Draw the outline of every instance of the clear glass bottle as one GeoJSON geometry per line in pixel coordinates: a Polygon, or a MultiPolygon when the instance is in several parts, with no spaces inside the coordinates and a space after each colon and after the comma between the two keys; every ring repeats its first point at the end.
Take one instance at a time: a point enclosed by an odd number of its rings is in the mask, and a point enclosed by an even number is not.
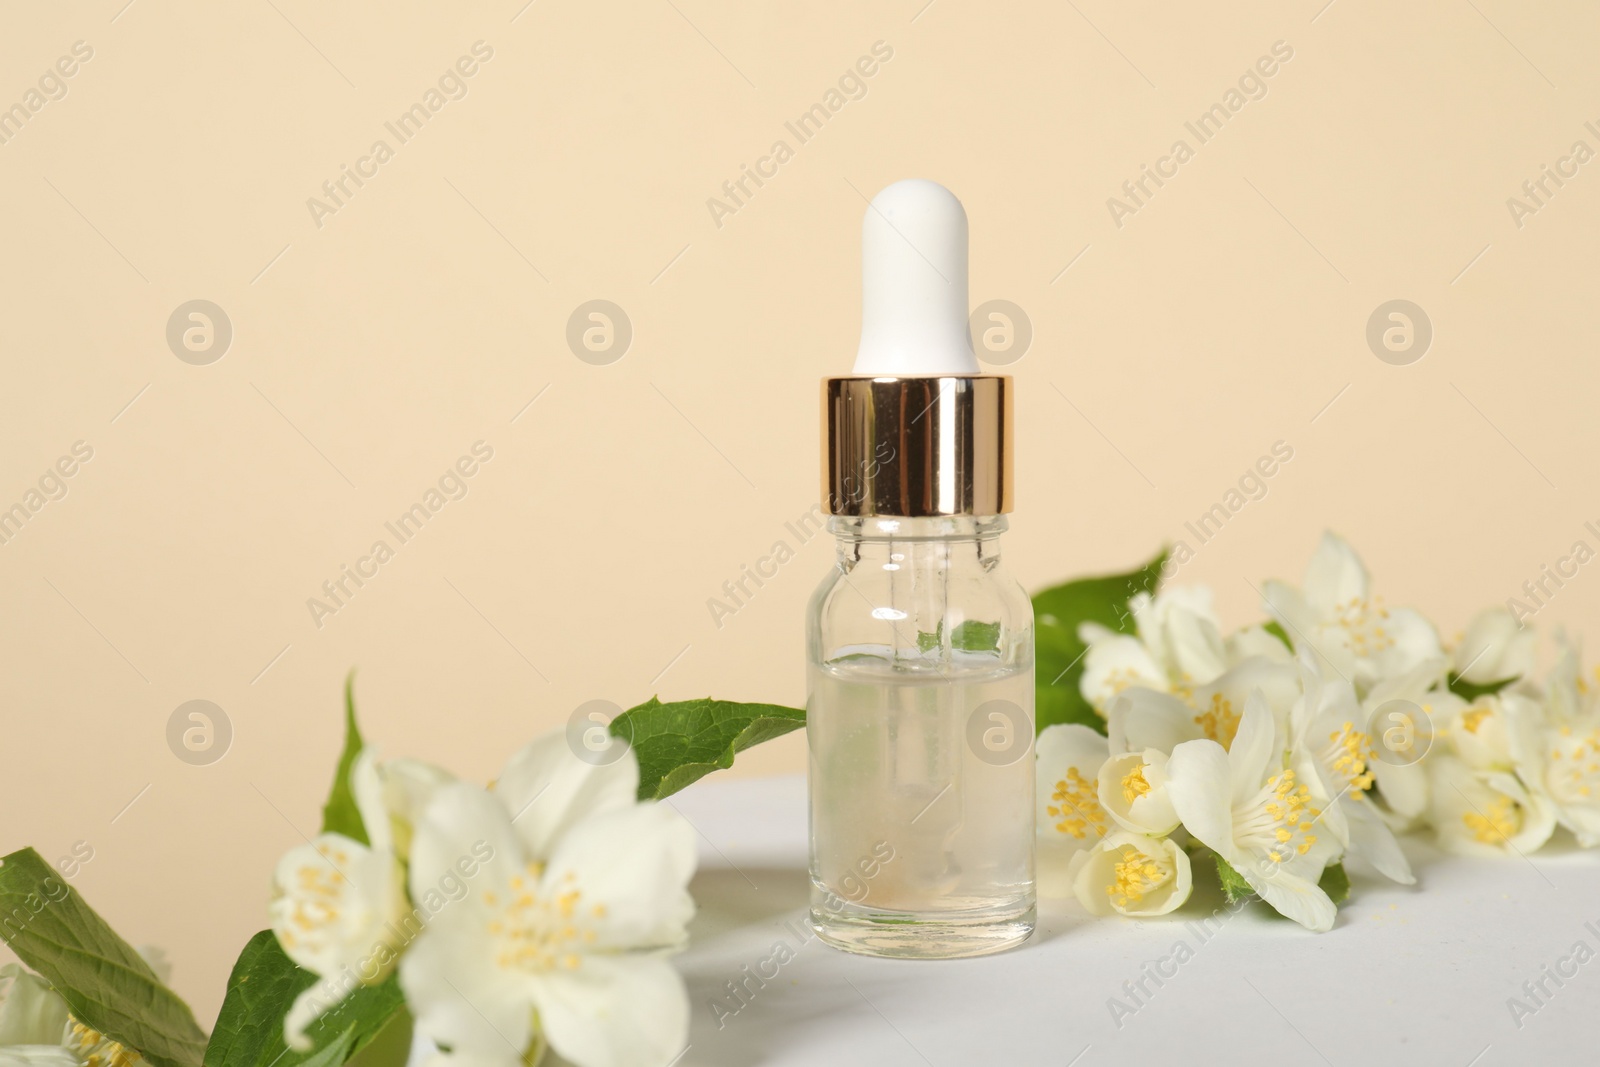
{"type": "Polygon", "coordinates": [[[938,183],[910,178],[880,190],[862,218],[862,336],[852,374],[822,381],[822,499],[838,547],[837,564],[811,601],[808,622],[808,707],[811,921],[820,939],[839,948],[872,955],[927,958],[979,955],[1017,945],[1031,936],[1034,914],[1033,617],[1029,596],[1000,568],[999,542],[1013,498],[1013,381],[980,371],[968,328],[968,223],[960,200],[938,183]]]}
{"type": "Polygon", "coordinates": [[[957,514],[923,517],[836,515],[829,522],[837,541],[837,562],[811,600],[808,622],[811,921],[820,938],[836,947],[875,955],[928,958],[967,956],[1003,950],[1027,939],[1034,927],[1033,617],[1029,596],[1000,566],[999,535],[1008,527],[1005,517],[957,514]]]}

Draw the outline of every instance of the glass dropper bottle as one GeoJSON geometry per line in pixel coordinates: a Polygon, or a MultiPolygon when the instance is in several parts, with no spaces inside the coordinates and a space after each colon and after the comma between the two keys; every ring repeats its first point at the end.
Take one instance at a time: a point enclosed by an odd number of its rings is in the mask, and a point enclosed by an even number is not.
{"type": "Polygon", "coordinates": [[[836,543],[836,563],[811,600],[807,628],[811,921],[821,940],[839,948],[872,955],[924,958],[971,956],[1002,950],[1027,940],[1034,927],[1033,619],[1030,598],[1000,566],[999,541],[1012,500],[1012,379],[980,373],[967,330],[967,219],[959,200],[937,183],[910,179],[887,187],[871,203],[863,223],[863,330],[854,374],[823,381],[824,505],[836,543]]]}

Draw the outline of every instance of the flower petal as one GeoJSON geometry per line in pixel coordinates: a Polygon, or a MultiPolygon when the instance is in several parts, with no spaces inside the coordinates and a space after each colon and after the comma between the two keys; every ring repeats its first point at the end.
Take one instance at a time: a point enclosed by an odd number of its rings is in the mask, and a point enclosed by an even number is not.
{"type": "Polygon", "coordinates": [[[1211,681],[1223,672],[1227,667],[1222,637],[1214,621],[1178,606],[1167,613],[1165,635],[1172,661],[1182,679],[1189,684],[1203,684],[1211,681]]]}
{"type": "Polygon", "coordinates": [[[693,827],[667,803],[645,803],[587,818],[565,834],[553,853],[540,885],[548,898],[571,892],[576,925],[595,934],[588,950],[657,948],[681,945],[687,938],[686,926],[694,913],[694,903],[686,888],[697,861],[693,827]]]}
{"type": "Polygon", "coordinates": [[[0,1047],[0,1067],[80,1067],[78,1058],[61,1045],[26,1044],[0,1047]]]}
{"type": "Polygon", "coordinates": [[[1113,700],[1107,710],[1108,738],[1111,750],[1117,753],[1153,749],[1169,753],[1180,743],[1205,736],[1197,721],[1194,709],[1170,694],[1142,687],[1135,687],[1126,690],[1113,700]]]}
{"type": "Polygon", "coordinates": [[[1226,655],[1230,663],[1237,665],[1249,659],[1258,657],[1273,662],[1289,662],[1292,658],[1292,650],[1272,632],[1259,624],[1243,628],[1228,637],[1225,642],[1226,655]]]}
{"type": "Polygon", "coordinates": [[[1376,760],[1368,765],[1375,778],[1385,806],[1397,816],[1402,824],[1416,820],[1427,810],[1429,803],[1429,779],[1423,762],[1399,765],[1376,760]]]}
{"type": "Polygon", "coordinates": [[[1321,616],[1336,615],[1340,606],[1351,601],[1365,601],[1369,594],[1370,584],[1367,570],[1358,555],[1342,538],[1329,531],[1324,534],[1306,570],[1303,585],[1306,602],[1321,616]]]}
{"type": "MultiPolygon", "coordinates": [[[[311,842],[292,849],[281,858],[273,876],[273,898],[269,905],[271,926],[286,954],[298,965],[320,976],[332,976],[347,970],[356,971],[371,960],[381,947],[395,943],[394,923],[407,912],[402,869],[392,853],[373,850],[340,834],[321,834],[311,842]]],[[[388,966],[359,976],[364,981],[378,981],[388,973],[388,966]]]]}
{"type": "Polygon", "coordinates": [[[378,769],[383,785],[383,799],[390,816],[395,851],[403,860],[408,857],[414,827],[439,788],[457,781],[454,775],[431,764],[413,759],[398,759],[381,762],[378,769]]]}
{"type": "Polygon", "coordinates": [[[1422,664],[1430,664],[1444,659],[1441,643],[1435,626],[1416,610],[1408,608],[1397,608],[1389,611],[1385,629],[1391,643],[1374,657],[1379,678],[1386,678],[1412,669],[1422,664]]]}
{"type": "Polygon", "coordinates": [[[1351,853],[1369,863],[1380,873],[1399,884],[1410,885],[1416,882],[1408,861],[1393,833],[1383,820],[1380,814],[1364,796],[1344,802],[1348,823],[1348,835],[1351,853]]]}
{"type": "Polygon", "coordinates": [[[1306,641],[1306,635],[1318,626],[1318,615],[1299,589],[1279,580],[1270,579],[1264,584],[1263,595],[1269,609],[1282,623],[1294,649],[1298,652],[1306,641]]]}
{"type": "Polygon", "coordinates": [[[1104,708],[1113,697],[1130,686],[1144,686],[1165,691],[1169,684],[1165,673],[1139,639],[1128,635],[1116,634],[1090,644],[1084,656],[1084,666],[1079,685],[1082,697],[1096,708],[1104,708]]]}
{"type": "MultiPolygon", "coordinates": [[[[1110,829],[1107,816],[1099,804],[1095,785],[1100,768],[1107,759],[1108,745],[1106,738],[1082,724],[1055,724],[1042,731],[1036,740],[1036,835],[1041,868],[1049,867],[1047,874],[1051,878],[1074,851],[1093,844],[1110,829]]],[[[1050,895],[1068,895],[1055,886],[1050,895]]]]}
{"type": "Polygon", "coordinates": [[[1174,749],[1167,763],[1168,791],[1175,810],[1185,828],[1200,842],[1230,860],[1237,852],[1233,835],[1229,754],[1216,742],[1202,739],[1182,743],[1174,749]]]}
{"type": "Polygon", "coordinates": [[[1108,743],[1106,737],[1087,726],[1077,723],[1048,725],[1036,738],[1035,749],[1038,760],[1038,779],[1041,783],[1046,779],[1063,777],[1069,768],[1076,768],[1083,776],[1093,779],[1108,756],[1108,743]]]}
{"type": "Polygon", "coordinates": [[[1163,837],[1177,828],[1178,820],[1167,789],[1167,754],[1155,749],[1148,749],[1141,753],[1126,753],[1110,758],[1101,768],[1097,783],[1097,796],[1102,807],[1123,830],[1145,835],[1163,837]]]}
{"type": "Polygon", "coordinates": [[[532,742],[512,757],[493,790],[514,818],[515,825],[532,858],[546,859],[562,834],[585,816],[627,807],[635,802],[639,778],[637,756],[628,749],[612,762],[596,765],[579,758],[570,748],[565,731],[555,731],[532,742]]]}
{"type": "Polygon", "coordinates": [[[476,927],[481,936],[469,936],[465,930],[445,931],[430,925],[411,947],[400,963],[400,979],[407,1004],[415,1020],[415,1036],[451,1050],[453,1063],[477,1063],[481,1057],[500,1063],[509,1055],[519,1061],[534,1037],[534,981],[524,975],[495,968],[493,946],[484,927],[476,927]]]}
{"type": "Polygon", "coordinates": [[[534,877],[508,813],[497,797],[469,783],[455,783],[439,789],[415,826],[410,873],[411,893],[428,922],[400,960],[400,980],[416,1022],[416,1034],[452,1051],[452,1061],[475,1065],[481,1058],[500,1059],[510,1053],[519,1058],[533,1037],[533,982],[525,972],[498,966],[502,954],[491,929],[519,882],[534,877]],[[466,892],[450,892],[465,884],[466,892]]]}
{"type": "Polygon", "coordinates": [[[455,783],[439,789],[415,828],[409,875],[411,899],[427,912],[441,911],[432,922],[454,920],[462,909],[455,906],[462,894],[451,891],[471,871],[472,890],[464,896],[476,907],[483,903],[483,892],[501,893],[517,878],[531,878],[526,857],[510,816],[496,797],[470,783],[455,783]],[[438,896],[457,898],[448,909],[432,907],[431,900],[438,896]]]}
{"type": "Polygon", "coordinates": [[[389,812],[384,801],[382,781],[379,775],[375,750],[369,746],[359,752],[351,767],[349,784],[371,848],[376,851],[388,852],[393,851],[389,812]]]}
{"type": "Polygon", "coordinates": [[[30,1045],[59,1046],[68,1021],[69,1013],[66,1001],[42,978],[25,970],[19,964],[8,964],[0,968],[0,1047],[30,1045]]]}
{"type": "Polygon", "coordinates": [[[1329,896],[1313,881],[1279,867],[1252,862],[1236,868],[1258,895],[1282,915],[1315,932],[1325,932],[1333,927],[1336,918],[1336,907],[1329,896]]]}
{"type": "Polygon", "coordinates": [[[1469,624],[1454,652],[1454,671],[1466,681],[1481,684],[1530,674],[1535,666],[1536,632],[1532,627],[1524,626],[1506,607],[1496,606],[1481,611],[1469,624]]]}
{"type": "Polygon", "coordinates": [[[1394,672],[1375,684],[1367,694],[1364,703],[1368,708],[1375,708],[1390,700],[1402,699],[1421,704],[1425,700],[1439,695],[1430,691],[1443,680],[1447,663],[1443,656],[1422,659],[1402,671],[1394,672]]]}
{"type": "Polygon", "coordinates": [[[1442,845],[1459,853],[1502,856],[1514,851],[1526,854],[1544,845],[1555,826],[1554,812],[1549,802],[1539,795],[1529,795],[1511,774],[1476,772],[1451,754],[1437,754],[1427,759],[1430,782],[1430,818],[1442,845]]]}
{"type": "Polygon", "coordinates": [[[1281,769],[1283,747],[1273,714],[1261,690],[1253,690],[1246,700],[1236,735],[1228,751],[1231,786],[1230,802],[1232,806],[1240,805],[1256,793],[1265,779],[1281,769]]]}
{"type": "Polygon", "coordinates": [[[1137,917],[1150,917],[1168,914],[1187,900],[1192,888],[1192,873],[1188,855],[1170,839],[1148,837],[1140,834],[1117,832],[1109,836],[1093,849],[1084,851],[1074,862],[1074,889],[1079,902],[1094,915],[1120,914],[1137,917]],[[1121,868],[1130,858],[1139,867],[1167,868],[1169,872],[1159,884],[1140,884],[1136,877],[1131,889],[1123,878],[1121,868]]]}
{"type": "Polygon", "coordinates": [[[682,979],[667,961],[652,955],[614,957],[585,956],[576,970],[549,974],[538,979],[535,995],[542,1025],[552,1048],[565,1059],[586,1067],[632,1067],[639,1064],[666,1064],[681,1055],[687,1044],[689,1004],[682,979]]]}
{"type": "Polygon", "coordinates": [[[1196,690],[1194,696],[1196,706],[1203,709],[1211,705],[1214,696],[1220,695],[1227,704],[1242,710],[1252,691],[1259,690],[1280,724],[1286,721],[1289,711],[1301,693],[1300,668],[1289,658],[1274,659],[1260,656],[1253,656],[1243,660],[1208,684],[1196,690]]]}

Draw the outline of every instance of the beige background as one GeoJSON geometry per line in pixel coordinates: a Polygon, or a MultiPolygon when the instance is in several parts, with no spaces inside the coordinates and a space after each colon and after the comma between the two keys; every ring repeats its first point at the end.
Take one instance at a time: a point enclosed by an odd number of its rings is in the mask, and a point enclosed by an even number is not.
{"type": "MultiPolygon", "coordinates": [[[[1185,568],[1240,623],[1257,612],[1248,580],[1297,575],[1323,527],[1337,526],[1364,552],[1390,601],[1424,606],[1451,635],[1477,606],[1511,597],[1596,521],[1594,306],[1600,163],[1589,163],[1519,228],[1505,203],[1600,121],[1596,9],[1577,2],[1335,0],[1208,5],[891,3],[353,4],[110,2],[12,7],[0,38],[0,106],[10,106],[81,39],[95,54],[1,150],[0,508],[12,505],[79,439],[95,454],[0,552],[1,852],[32,843],[52,859],[85,840],[96,854],[74,882],[130,939],[167,946],[182,990],[209,1022],[235,951],[261,925],[271,862],[314,827],[339,740],[339,683],[355,664],[367,732],[387,753],[422,755],[478,778],[584,701],[701,696],[801,702],[803,603],[831,559],[819,538],[718,630],[705,602],[816,501],[816,379],[849,368],[856,340],[862,197],[903,176],[935,177],[963,197],[972,223],[972,303],[1005,298],[1027,310],[1035,340],[1019,363],[1018,503],[1007,558],[1028,586],[1139,561],[1211,505],[1278,439],[1295,457],[1185,568]],[[479,439],[494,460],[320,630],[305,604],[479,439]],[[320,229],[305,203],[370,145],[480,39],[494,57],[320,229]],[[1280,39],[1294,57],[1120,229],[1105,202],[1152,163],[1280,39]],[[1370,313],[1394,297],[1421,304],[1436,329],[1426,358],[1406,367],[1379,362],[1363,337],[1370,313]],[[599,297],[625,308],[635,339],[620,363],[581,363],[563,339],[573,308],[599,297]],[[167,749],[167,718],[191,698],[217,702],[235,731],[222,762],[189,767],[167,749]],[[166,346],[167,317],[197,297],[224,307],[236,334],[220,362],[189,366],[166,346]],[[808,144],[784,130],[880,39],[894,54],[808,144]],[[719,229],[705,202],[782,137],[796,153],[719,229]]],[[[1582,627],[1600,604],[1600,575],[1582,571],[1537,618],[1582,627]]],[[[798,734],[743,759],[738,774],[800,771],[798,734]]]]}

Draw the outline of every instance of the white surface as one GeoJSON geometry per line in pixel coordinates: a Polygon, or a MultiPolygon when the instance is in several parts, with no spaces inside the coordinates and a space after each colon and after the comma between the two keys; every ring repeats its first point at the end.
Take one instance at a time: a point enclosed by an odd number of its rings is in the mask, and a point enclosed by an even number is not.
{"type": "Polygon", "coordinates": [[[893,183],[877,194],[864,213],[862,236],[862,330],[854,374],[905,376],[924,375],[972,375],[980,372],[968,331],[968,225],[964,208],[951,192],[935,182],[913,179],[893,183]]]}
{"type": "Polygon", "coordinates": [[[1039,932],[1021,949],[983,959],[929,962],[877,960],[847,955],[802,937],[806,930],[806,804],[803,778],[719,782],[712,777],[669,800],[701,831],[701,870],[691,886],[700,908],[689,949],[676,959],[691,997],[691,1045],[677,1067],[972,1065],[1014,1067],[1110,1064],[1442,1064],[1451,1066],[1600,1063],[1600,956],[1579,967],[1518,1030],[1506,1002],[1581,941],[1600,953],[1600,855],[1559,843],[1529,859],[1469,860],[1442,855],[1420,837],[1403,840],[1420,882],[1409,889],[1358,876],[1334,931],[1316,936],[1249,905],[1203,942],[1192,927],[1223,903],[1207,885],[1171,920],[1093,919],[1073,902],[1042,902],[1039,932]],[[1194,954],[1137,1010],[1118,1027],[1106,1003],[1149,962],[1168,955],[1181,939],[1194,954]],[[712,1002],[728,997],[725,984],[769,957],[780,940],[797,954],[719,1028],[712,1002]]]}

